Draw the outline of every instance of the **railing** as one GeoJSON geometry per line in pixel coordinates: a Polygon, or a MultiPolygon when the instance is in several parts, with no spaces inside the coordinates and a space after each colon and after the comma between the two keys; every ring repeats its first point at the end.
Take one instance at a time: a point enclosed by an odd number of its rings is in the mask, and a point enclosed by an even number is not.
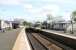
{"type": "Polygon", "coordinates": [[[27,36],[25,32],[25,28],[23,28],[20,32],[18,36],[12,49],[13,50],[31,50],[30,44],[29,44],[27,36]]]}

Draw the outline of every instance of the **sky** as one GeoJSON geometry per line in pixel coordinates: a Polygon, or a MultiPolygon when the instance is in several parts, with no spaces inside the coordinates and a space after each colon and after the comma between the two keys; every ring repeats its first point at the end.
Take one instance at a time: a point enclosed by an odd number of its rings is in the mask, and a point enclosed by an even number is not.
{"type": "Polygon", "coordinates": [[[69,20],[69,18],[72,12],[76,10],[76,5],[75,7],[76,3],[76,0],[0,0],[0,19],[9,20],[13,20],[15,18],[25,19],[25,20],[33,22],[37,21],[41,21],[46,20],[47,16],[47,14],[50,14],[55,17],[58,16],[63,16],[64,19],[69,20]]]}

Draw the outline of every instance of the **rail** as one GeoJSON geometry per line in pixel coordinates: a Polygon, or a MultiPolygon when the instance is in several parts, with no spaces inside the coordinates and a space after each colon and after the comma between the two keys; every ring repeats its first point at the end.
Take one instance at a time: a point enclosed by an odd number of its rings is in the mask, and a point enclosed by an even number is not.
{"type": "Polygon", "coordinates": [[[72,50],[76,50],[76,37],[68,35],[62,34],[57,33],[45,30],[38,29],[34,28],[27,28],[26,30],[30,32],[40,33],[41,34],[49,38],[48,39],[50,42],[51,40],[50,39],[54,40],[52,42],[58,46],[64,49],[65,50],[69,50],[67,49],[72,50]]]}

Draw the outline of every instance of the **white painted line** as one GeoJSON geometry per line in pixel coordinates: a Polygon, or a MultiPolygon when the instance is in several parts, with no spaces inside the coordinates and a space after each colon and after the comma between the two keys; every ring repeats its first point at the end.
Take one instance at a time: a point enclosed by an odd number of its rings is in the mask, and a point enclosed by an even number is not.
{"type": "Polygon", "coordinates": [[[12,50],[31,50],[30,44],[29,44],[27,36],[25,32],[25,28],[23,28],[19,34],[16,41],[14,46],[12,50]]]}
{"type": "Polygon", "coordinates": [[[41,31],[44,31],[54,34],[66,37],[71,38],[76,40],[76,37],[71,35],[64,34],[60,33],[62,34],[59,33],[48,30],[41,29],[43,30],[41,31]]]}

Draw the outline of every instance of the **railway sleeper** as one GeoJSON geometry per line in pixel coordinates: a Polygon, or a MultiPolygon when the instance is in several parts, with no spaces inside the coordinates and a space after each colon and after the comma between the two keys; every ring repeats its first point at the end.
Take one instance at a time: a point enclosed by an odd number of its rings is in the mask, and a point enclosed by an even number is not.
{"type": "Polygon", "coordinates": [[[32,34],[34,37],[35,38],[43,45],[49,50],[64,50],[61,48],[49,41],[44,38],[42,38],[39,34],[35,33],[32,33],[32,34]]]}

